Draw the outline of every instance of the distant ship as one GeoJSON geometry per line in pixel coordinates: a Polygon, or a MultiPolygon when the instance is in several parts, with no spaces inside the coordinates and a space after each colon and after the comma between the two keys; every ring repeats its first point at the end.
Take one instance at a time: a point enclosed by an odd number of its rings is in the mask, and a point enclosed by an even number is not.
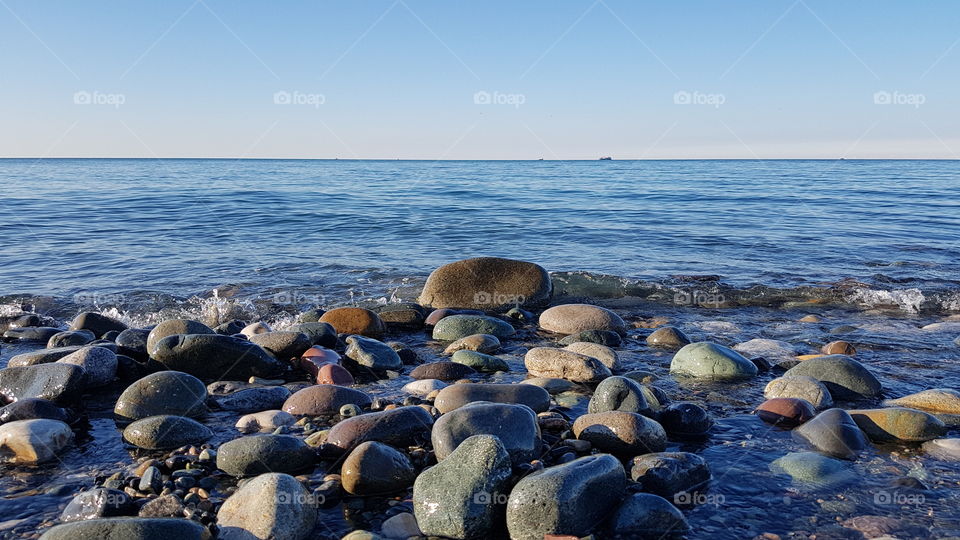
{"type": "Polygon", "coordinates": [[[600,157],[599,160],[612,160],[612,157],[608,156],[603,156],[605,157],[600,157]]]}

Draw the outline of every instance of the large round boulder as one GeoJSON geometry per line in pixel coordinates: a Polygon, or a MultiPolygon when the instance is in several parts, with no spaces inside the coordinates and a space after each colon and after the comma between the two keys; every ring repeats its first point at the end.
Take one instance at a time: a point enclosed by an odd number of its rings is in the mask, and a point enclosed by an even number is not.
{"type": "Polygon", "coordinates": [[[416,472],[408,457],[401,452],[383,443],[368,440],[354,448],[344,461],[341,467],[342,486],[345,491],[353,495],[362,496],[382,495],[402,490],[412,485],[416,477],[416,472]]]}
{"type": "Polygon", "coordinates": [[[545,269],[533,263],[494,257],[478,257],[449,263],[436,269],[428,278],[417,301],[422,305],[435,308],[459,308],[489,310],[493,311],[516,306],[538,307],[544,305],[549,301],[552,291],[551,279],[545,269]]]}
{"type": "Polygon", "coordinates": [[[841,355],[828,355],[803,361],[786,372],[784,376],[809,376],[819,381],[827,387],[834,399],[848,400],[874,397],[881,392],[882,386],[879,380],[861,363],[847,356],[841,355]]]}
{"type": "Polygon", "coordinates": [[[757,366],[737,352],[727,347],[709,342],[699,342],[685,345],[674,355],[669,369],[672,374],[702,379],[721,381],[742,379],[756,376],[758,372],[757,366]]]}
{"type": "Polygon", "coordinates": [[[95,312],[82,312],[75,317],[71,323],[70,330],[89,330],[98,338],[111,331],[121,332],[129,328],[126,324],[114,318],[95,312]]]}
{"type": "Polygon", "coordinates": [[[849,414],[861,429],[872,440],[876,442],[921,442],[944,436],[947,431],[947,426],[942,421],[930,414],[919,410],[900,407],[892,407],[876,409],[850,410],[849,414]]]}
{"type": "Polygon", "coordinates": [[[151,518],[117,517],[118,518],[96,519],[72,522],[58,525],[46,531],[40,538],[44,540],[155,540],[173,538],[180,540],[209,540],[211,536],[209,529],[195,521],[181,518],[151,518]]]}
{"type": "Polygon", "coordinates": [[[203,416],[207,410],[205,403],[207,391],[202,381],[186,373],[175,371],[162,371],[149,375],[134,382],[121,393],[114,408],[114,416],[121,421],[130,422],[151,416],[166,415],[186,416],[195,418],[203,416]]]}

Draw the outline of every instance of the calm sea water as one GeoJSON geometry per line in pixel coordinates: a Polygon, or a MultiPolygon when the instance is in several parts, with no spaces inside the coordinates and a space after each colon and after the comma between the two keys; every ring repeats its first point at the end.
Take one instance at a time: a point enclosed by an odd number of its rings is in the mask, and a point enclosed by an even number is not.
{"type": "Polygon", "coordinates": [[[185,298],[227,286],[234,295],[286,294],[300,304],[332,302],[347,297],[389,295],[408,286],[413,290],[435,266],[454,260],[482,254],[535,260],[552,272],[582,271],[656,283],[677,275],[715,275],[728,286],[743,288],[756,284],[785,289],[855,279],[912,306],[919,305],[917,294],[953,310],[960,271],[960,161],[401,161],[0,159],[2,263],[0,267],[0,295],[44,295],[106,304],[141,293],[185,298]]]}

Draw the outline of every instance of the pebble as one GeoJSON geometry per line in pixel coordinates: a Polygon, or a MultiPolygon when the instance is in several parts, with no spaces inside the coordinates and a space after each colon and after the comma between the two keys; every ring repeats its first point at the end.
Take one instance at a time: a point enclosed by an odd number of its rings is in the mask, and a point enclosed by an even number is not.
{"type": "Polygon", "coordinates": [[[524,405],[506,404],[483,402],[474,402],[455,409],[441,416],[433,426],[431,438],[437,460],[441,461],[451,455],[462,442],[471,436],[483,434],[497,436],[515,463],[528,462],[539,455],[541,440],[536,415],[533,410],[524,405]]]}
{"type": "Polygon", "coordinates": [[[382,336],[386,329],[385,325],[378,315],[370,310],[358,307],[339,307],[326,312],[318,321],[330,324],[338,334],[353,334],[376,339],[382,336]]]}
{"type": "Polygon", "coordinates": [[[399,447],[415,445],[418,438],[428,438],[434,422],[432,415],[420,406],[405,406],[377,412],[363,414],[352,418],[345,419],[333,426],[328,435],[328,443],[343,450],[349,450],[366,441],[375,441],[399,447]]]}
{"type": "Polygon", "coordinates": [[[438,394],[434,402],[438,410],[442,413],[446,413],[473,402],[481,401],[485,402],[519,404],[527,405],[535,412],[544,412],[550,407],[550,394],[545,390],[534,385],[462,383],[443,388],[438,394]]]}
{"type": "Polygon", "coordinates": [[[609,411],[623,411],[650,416],[652,411],[646,399],[642,385],[629,378],[618,376],[612,376],[603,380],[596,388],[587,408],[589,413],[597,413],[609,411]]]}
{"type": "Polygon", "coordinates": [[[564,304],[549,308],[542,313],[539,318],[539,326],[545,331],[566,335],[575,334],[588,330],[609,330],[622,335],[626,333],[626,325],[619,315],[608,309],[598,306],[586,304],[564,304]]]}
{"type": "Polygon", "coordinates": [[[663,497],[654,494],[644,493],[634,493],[627,497],[604,523],[604,528],[612,534],[621,537],[659,539],[680,537],[689,532],[690,527],[681,511],[663,497]]]}
{"type": "Polygon", "coordinates": [[[690,338],[678,328],[671,326],[663,326],[655,330],[646,337],[646,342],[649,346],[670,349],[678,349],[690,343],[690,338]]]}
{"type": "Polygon", "coordinates": [[[605,452],[625,457],[629,457],[652,452],[661,452],[665,450],[667,439],[666,431],[659,423],[636,413],[621,411],[608,411],[597,413],[588,413],[577,418],[573,425],[573,433],[579,439],[589,441],[593,447],[605,452]]]}
{"type": "Polygon", "coordinates": [[[537,347],[529,349],[524,358],[524,364],[529,374],[536,377],[562,378],[570,381],[583,383],[598,382],[611,375],[611,371],[597,359],[571,351],[549,347],[537,347]]]}
{"type": "Polygon", "coordinates": [[[417,475],[415,469],[406,455],[385,444],[373,441],[366,441],[352,450],[343,463],[341,469],[342,485],[344,490],[353,495],[361,496],[382,495],[402,490],[412,485],[417,475]]]}
{"type": "Polygon", "coordinates": [[[437,379],[443,381],[455,381],[476,374],[476,370],[469,366],[463,364],[447,361],[440,361],[423,364],[411,371],[410,376],[415,379],[437,379]]]}
{"type": "Polygon", "coordinates": [[[817,380],[808,376],[797,375],[780,377],[769,382],[764,389],[764,395],[767,399],[780,398],[795,398],[802,399],[808,402],[818,410],[826,409],[833,406],[832,396],[825,386],[817,380]]]}
{"type": "Polygon", "coordinates": [[[279,427],[293,425],[297,419],[293,415],[281,410],[268,410],[242,416],[234,426],[242,433],[248,433],[272,431],[279,427]]]}
{"type": "Polygon", "coordinates": [[[630,476],[633,481],[638,483],[643,491],[655,494],[671,500],[679,493],[691,494],[705,488],[711,477],[711,473],[706,461],[701,457],[695,454],[686,452],[661,452],[647,454],[635,457],[630,461],[630,476]]]}
{"type": "Polygon", "coordinates": [[[453,353],[451,360],[453,362],[469,366],[479,372],[490,373],[511,371],[509,365],[502,359],[491,355],[469,350],[459,350],[453,353]]]}
{"type": "Polygon", "coordinates": [[[813,406],[805,400],[797,398],[779,397],[767,400],[756,409],[756,413],[759,418],[765,422],[787,428],[792,428],[804,423],[814,417],[816,412],[813,406]]]}

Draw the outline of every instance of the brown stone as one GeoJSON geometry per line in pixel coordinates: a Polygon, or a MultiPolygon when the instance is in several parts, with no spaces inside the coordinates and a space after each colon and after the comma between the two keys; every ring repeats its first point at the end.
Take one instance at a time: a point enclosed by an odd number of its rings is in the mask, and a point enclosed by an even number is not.
{"type": "Polygon", "coordinates": [[[840,354],[850,356],[856,355],[856,350],[853,345],[845,341],[833,341],[826,344],[821,348],[821,352],[827,355],[840,354]]]}
{"type": "Polygon", "coordinates": [[[327,312],[321,317],[319,322],[325,322],[331,324],[338,333],[357,334],[374,338],[380,338],[385,330],[385,325],[377,314],[364,308],[356,307],[340,307],[327,312]]]}
{"type": "Polygon", "coordinates": [[[655,452],[662,452],[666,449],[667,436],[663,427],[655,421],[635,413],[620,411],[607,411],[582,415],[574,422],[573,429],[574,435],[579,439],[588,441],[599,450],[622,456],[635,456],[655,452]]]}
{"type": "Polygon", "coordinates": [[[368,441],[359,445],[348,455],[341,468],[342,488],[350,494],[361,496],[379,495],[398,491],[411,486],[416,478],[416,472],[406,455],[383,443],[368,441]]]}
{"type": "Polygon", "coordinates": [[[452,354],[457,351],[462,350],[470,350],[487,354],[494,354],[500,349],[501,343],[497,337],[489,334],[475,334],[457,340],[448,345],[444,352],[447,354],[452,354]]]}
{"type": "Polygon", "coordinates": [[[552,293],[552,284],[548,273],[540,266],[529,262],[493,257],[479,257],[454,262],[442,266],[430,274],[418,300],[421,305],[437,308],[458,308],[496,310],[516,306],[543,306],[548,302],[552,293]]]}
{"type": "Polygon", "coordinates": [[[343,405],[352,404],[362,408],[370,405],[372,400],[366,393],[347,387],[330,384],[322,384],[308,387],[298,391],[292,395],[284,402],[282,410],[294,415],[307,416],[314,416],[337,413],[343,405]]]}
{"type": "Polygon", "coordinates": [[[442,361],[423,364],[411,371],[410,376],[415,379],[437,379],[443,381],[454,381],[471,375],[476,374],[476,370],[466,365],[448,361],[442,361]]]}
{"type": "Polygon", "coordinates": [[[347,451],[367,441],[375,441],[399,447],[415,445],[418,438],[429,437],[434,418],[423,408],[416,406],[405,406],[348,418],[336,424],[329,432],[327,442],[347,451]]]}
{"type": "Polygon", "coordinates": [[[804,423],[814,417],[816,413],[814,407],[807,401],[799,398],[779,397],[767,400],[757,408],[756,413],[762,420],[768,423],[791,428],[804,423]]]}
{"type": "Polygon", "coordinates": [[[354,384],[355,380],[351,373],[343,367],[336,364],[328,363],[321,366],[318,370],[316,377],[317,384],[325,384],[347,386],[354,384]]]}
{"type": "Polygon", "coordinates": [[[611,310],[598,306],[586,304],[565,304],[548,308],[540,315],[539,326],[546,331],[565,335],[574,334],[587,330],[608,330],[617,332],[625,335],[626,326],[623,320],[611,310]]]}

